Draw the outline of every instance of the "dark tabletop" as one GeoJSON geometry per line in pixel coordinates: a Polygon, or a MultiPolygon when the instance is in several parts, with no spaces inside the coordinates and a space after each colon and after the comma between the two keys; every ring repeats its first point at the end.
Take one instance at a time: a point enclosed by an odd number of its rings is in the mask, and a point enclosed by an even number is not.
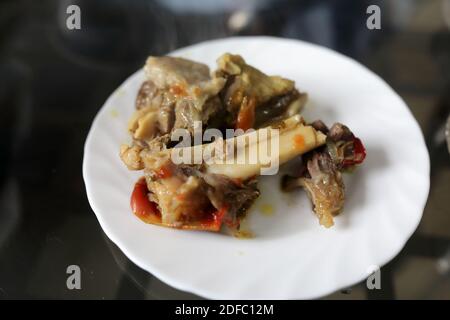
{"type": "Polygon", "coordinates": [[[129,299],[200,298],[168,286],[130,262],[104,234],[87,200],[81,172],[84,142],[93,118],[106,99],[121,82],[143,65],[147,55],[160,55],[180,47],[206,40],[235,35],[268,35],[300,39],[322,45],[343,53],[364,64],[387,81],[405,100],[419,123],[426,139],[431,161],[431,187],[428,202],[419,228],[396,258],[381,269],[381,290],[369,290],[364,282],[326,297],[343,299],[412,298],[450,299],[450,160],[444,137],[445,122],[450,112],[450,1],[307,1],[192,1],[178,0],[162,1],[126,0],[42,1],[2,0],[0,6],[0,298],[129,299]],[[81,30],[68,30],[66,8],[75,3],[81,10],[81,30]],[[67,269],[72,264],[81,268],[81,290],[69,290],[66,285],[67,269]],[[381,29],[368,30],[366,8],[375,3],[381,10],[381,29]]]}

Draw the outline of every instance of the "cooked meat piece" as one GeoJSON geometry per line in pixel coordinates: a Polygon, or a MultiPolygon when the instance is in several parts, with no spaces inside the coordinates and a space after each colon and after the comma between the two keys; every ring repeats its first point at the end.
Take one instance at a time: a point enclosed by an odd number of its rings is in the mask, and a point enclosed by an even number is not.
{"type": "Polygon", "coordinates": [[[364,146],[362,144],[359,138],[355,137],[348,127],[340,123],[336,123],[331,127],[327,137],[327,151],[330,155],[335,165],[339,169],[351,169],[354,165],[362,163],[366,155],[364,146]]]}
{"type": "Polygon", "coordinates": [[[307,94],[298,92],[297,90],[293,90],[288,93],[284,95],[278,96],[273,97],[268,101],[259,106],[255,115],[255,122],[254,127],[257,128],[263,127],[280,120],[294,115],[299,113],[301,109],[307,100],[307,94]]]}
{"type": "Polygon", "coordinates": [[[311,126],[313,126],[316,130],[320,131],[325,134],[328,134],[329,130],[327,126],[320,120],[317,120],[313,122],[312,121],[311,126]]]}
{"type": "Polygon", "coordinates": [[[170,134],[164,134],[166,135],[159,136],[155,138],[145,145],[146,152],[152,153],[161,151],[167,149],[171,142],[170,139],[170,134]]]}
{"type": "Polygon", "coordinates": [[[235,225],[239,223],[239,219],[244,217],[247,211],[259,195],[259,191],[257,188],[257,179],[250,179],[244,182],[235,179],[231,179],[227,176],[214,174],[205,174],[203,177],[208,186],[208,196],[213,206],[218,209],[226,206],[231,224],[235,225]]]}
{"type": "Polygon", "coordinates": [[[207,196],[206,190],[206,186],[200,178],[193,176],[182,176],[177,169],[176,172],[170,177],[147,180],[147,185],[151,195],[151,200],[157,204],[161,213],[162,223],[177,227],[206,218],[211,212],[210,202],[207,196]]]}
{"type": "Polygon", "coordinates": [[[140,154],[143,148],[139,146],[136,145],[131,147],[127,145],[123,144],[120,148],[120,156],[122,160],[129,170],[142,170],[144,167],[140,154]]]}
{"type": "Polygon", "coordinates": [[[335,123],[329,130],[323,122],[319,120],[310,124],[316,129],[324,133],[327,132],[326,145],[309,153],[303,155],[301,163],[294,176],[285,175],[282,179],[282,187],[286,192],[299,187],[304,188],[313,204],[315,212],[319,219],[321,226],[330,227],[334,224],[333,217],[341,212],[344,204],[344,185],[341,173],[341,170],[362,162],[365,156],[365,151],[359,139],[355,137],[349,128],[339,123],[335,123]]]}
{"type": "Polygon", "coordinates": [[[197,107],[193,104],[191,100],[181,100],[177,101],[175,108],[175,112],[176,118],[174,126],[174,129],[180,128],[184,128],[189,130],[193,133],[193,126],[195,121],[203,122],[201,124],[207,125],[211,117],[218,113],[221,108],[221,103],[218,97],[214,96],[205,102],[201,110],[197,109],[197,107]]]}
{"type": "Polygon", "coordinates": [[[227,80],[226,84],[220,94],[222,100],[231,116],[229,118],[230,126],[235,126],[243,129],[256,128],[270,120],[270,117],[278,117],[285,114],[285,117],[291,116],[297,113],[306,101],[306,95],[300,93],[295,89],[293,81],[276,76],[268,76],[257,69],[247,64],[241,56],[226,53],[217,60],[218,68],[215,72],[215,77],[219,78],[223,78],[227,80]],[[247,107],[250,101],[253,105],[254,110],[247,107]],[[243,118],[242,124],[238,121],[240,117],[243,118]]]}
{"type": "Polygon", "coordinates": [[[330,157],[327,153],[322,153],[314,152],[312,159],[307,162],[307,166],[310,177],[301,179],[301,182],[307,193],[314,205],[314,210],[319,219],[320,224],[326,227],[330,227],[334,224],[333,217],[340,213],[343,208],[345,195],[344,192],[344,185],[341,174],[335,167],[330,157]]]}
{"type": "Polygon", "coordinates": [[[313,151],[310,159],[306,163],[307,170],[302,177],[294,177],[284,176],[282,181],[284,190],[289,191],[298,187],[303,187],[307,193],[313,204],[315,212],[319,219],[320,224],[328,228],[334,224],[333,217],[340,213],[343,207],[345,195],[344,190],[344,185],[341,174],[335,167],[328,153],[324,152],[319,152],[313,151]]]}
{"type": "MultiPolygon", "coordinates": [[[[193,131],[195,122],[200,121],[206,126],[209,119],[219,113],[222,108],[221,102],[217,95],[225,83],[225,79],[217,78],[212,79],[209,74],[209,70],[206,65],[180,58],[166,57],[150,57],[145,65],[146,81],[142,84],[136,99],[136,110],[129,121],[128,128],[133,138],[133,145],[138,145],[143,148],[148,148],[147,151],[160,150],[166,147],[170,147],[168,138],[173,130],[183,128],[193,131]],[[159,139],[162,135],[165,139],[159,139]]],[[[128,166],[133,168],[138,166],[128,166]]]]}
{"type": "Polygon", "coordinates": [[[209,68],[203,64],[181,58],[167,57],[149,57],[144,68],[147,79],[153,81],[159,89],[167,90],[175,96],[177,100],[188,100],[194,105],[197,110],[201,112],[206,101],[217,94],[225,84],[225,80],[221,78],[211,78],[209,72],[209,68]]]}
{"type": "Polygon", "coordinates": [[[138,92],[136,99],[135,105],[136,109],[139,109],[147,107],[151,105],[152,103],[154,98],[162,94],[161,93],[161,92],[151,80],[147,80],[142,83],[142,84],[138,92]]]}
{"type": "Polygon", "coordinates": [[[140,170],[144,169],[144,164],[143,159],[146,155],[151,154],[165,150],[170,141],[170,136],[167,134],[155,138],[148,143],[138,140],[134,140],[131,146],[124,144],[121,145],[119,154],[122,160],[129,170],[140,170]]]}
{"type": "Polygon", "coordinates": [[[336,142],[341,140],[346,141],[352,141],[354,137],[353,133],[352,133],[348,127],[340,123],[335,123],[330,129],[328,133],[328,137],[333,141],[336,142]]]}
{"type": "Polygon", "coordinates": [[[150,56],[147,60],[144,69],[145,74],[147,79],[151,79],[159,89],[171,89],[173,86],[182,85],[188,86],[193,85],[210,80],[209,69],[207,65],[182,58],[165,56],[158,57],[150,56]]]}
{"type": "Polygon", "coordinates": [[[148,80],[141,87],[136,100],[136,107],[137,109],[130,119],[128,124],[128,128],[134,139],[148,143],[157,137],[171,132],[175,121],[175,110],[176,101],[174,96],[169,92],[157,88],[152,81],[148,80]]]}
{"type": "Polygon", "coordinates": [[[202,121],[205,125],[211,116],[218,112],[221,107],[221,103],[217,95],[225,83],[225,79],[210,77],[209,70],[206,65],[180,58],[166,57],[149,57],[144,68],[147,79],[142,85],[138,93],[136,104],[137,111],[130,120],[129,128],[134,138],[148,142],[157,136],[169,133],[174,129],[180,128],[193,129],[194,121],[202,121]]]}
{"type": "Polygon", "coordinates": [[[229,225],[238,226],[240,220],[259,194],[253,179],[246,182],[237,182],[225,176],[205,173],[203,166],[185,165],[176,165],[169,159],[163,156],[145,168],[145,172],[147,184],[150,194],[150,200],[157,204],[161,215],[162,224],[178,227],[210,219],[213,213],[225,208],[227,213],[225,219],[229,225]]]}
{"type": "Polygon", "coordinates": [[[259,103],[268,102],[271,98],[285,94],[295,89],[293,81],[282,78],[278,76],[268,76],[257,69],[247,64],[241,56],[237,55],[232,55],[227,53],[223,55],[217,60],[218,68],[216,72],[216,76],[230,77],[231,83],[227,84],[226,100],[227,107],[231,110],[239,108],[243,97],[247,96],[256,97],[259,103]]]}

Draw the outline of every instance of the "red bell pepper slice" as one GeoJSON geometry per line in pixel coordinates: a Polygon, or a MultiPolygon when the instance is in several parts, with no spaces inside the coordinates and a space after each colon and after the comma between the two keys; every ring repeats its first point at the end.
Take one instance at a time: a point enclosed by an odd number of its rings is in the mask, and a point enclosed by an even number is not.
{"type": "Polygon", "coordinates": [[[354,155],[353,159],[344,159],[343,164],[345,166],[351,166],[357,164],[361,164],[364,160],[366,156],[366,151],[364,146],[359,138],[355,137],[353,141],[354,151],[354,155]]]}
{"type": "Polygon", "coordinates": [[[145,179],[141,178],[136,184],[132,193],[130,203],[133,213],[144,222],[167,227],[177,228],[189,230],[220,231],[223,221],[229,207],[224,206],[219,210],[212,212],[206,219],[195,221],[185,225],[175,225],[162,222],[161,214],[156,204],[150,201],[148,197],[149,191],[145,179]]]}

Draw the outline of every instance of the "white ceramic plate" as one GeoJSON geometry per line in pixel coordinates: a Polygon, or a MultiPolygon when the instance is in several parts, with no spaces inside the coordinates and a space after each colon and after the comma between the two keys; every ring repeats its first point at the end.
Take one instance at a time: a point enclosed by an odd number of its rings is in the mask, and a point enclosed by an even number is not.
{"type": "Polygon", "coordinates": [[[320,226],[304,193],[300,191],[287,196],[279,191],[279,176],[261,178],[261,196],[251,209],[248,226],[256,236],[251,239],[239,239],[222,234],[176,230],[145,224],[132,214],[129,204],[131,191],[140,174],[128,171],[118,158],[119,144],[130,141],[125,126],[133,111],[136,94],[143,80],[143,71],[139,70],[127,80],[111,95],[95,118],[85,145],[83,172],[89,201],[104,231],[134,263],[176,288],[214,299],[302,299],[319,297],[364,280],[373,265],[382,266],[398,254],[419,223],[429,190],[429,158],[420,129],[404,102],[383,80],[358,63],[329,49],[299,41],[262,37],[246,37],[210,41],[178,50],[172,54],[208,64],[211,68],[215,68],[215,59],[225,52],[241,54],[249,63],[269,74],[276,74],[294,80],[300,90],[308,92],[310,99],[303,113],[307,120],[322,119],[328,124],[338,121],[347,125],[363,140],[368,153],[365,163],[354,173],[345,177],[347,198],[344,213],[335,219],[336,225],[329,230],[320,226]],[[260,207],[268,204],[274,208],[273,215],[261,214],[260,207]]]}

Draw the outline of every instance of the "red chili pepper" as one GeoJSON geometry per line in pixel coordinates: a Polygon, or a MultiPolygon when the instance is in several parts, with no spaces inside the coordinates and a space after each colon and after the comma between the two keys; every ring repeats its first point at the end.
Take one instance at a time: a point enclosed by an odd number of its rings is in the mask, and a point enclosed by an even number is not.
{"type": "Polygon", "coordinates": [[[364,146],[359,138],[355,137],[354,142],[355,158],[355,162],[358,164],[362,163],[364,160],[366,156],[366,151],[364,146]]]}
{"type": "Polygon", "coordinates": [[[134,189],[132,193],[130,203],[133,213],[143,220],[147,222],[152,223],[161,222],[160,213],[155,203],[151,202],[148,198],[148,190],[146,182],[144,178],[141,178],[135,185],[134,189]]]}
{"type": "Polygon", "coordinates": [[[245,98],[242,104],[237,117],[236,125],[236,129],[241,129],[245,131],[253,127],[255,120],[255,105],[256,107],[255,99],[249,98],[245,98]]]}
{"type": "Polygon", "coordinates": [[[344,159],[343,164],[345,166],[349,166],[357,164],[361,164],[364,160],[366,156],[366,151],[364,146],[359,138],[355,137],[353,141],[354,152],[354,156],[353,159],[344,159]]]}
{"type": "MultiPolygon", "coordinates": [[[[220,231],[222,224],[223,224],[225,215],[228,209],[227,205],[223,207],[216,211],[212,213],[211,217],[202,221],[199,226],[194,229],[200,230],[219,231],[220,231]]],[[[190,228],[193,229],[195,228],[190,228]]]]}
{"type": "Polygon", "coordinates": [[[150,201],[148,197],[149,191],[145,179],[141,178],[135,185],[131,197],[130,203],[133,213],[143,221],[149,223],[167,227],[172,227],[190,230],[196,230],[213,231],[217,232],[220,231],[225,216],[229,206],[224,206],[219,210],[211,212],[209,218],[203,220],[192,222],[189,224],[179,226],[163,223],[161,218],[161,214],[156,204],[150,201]]]}

